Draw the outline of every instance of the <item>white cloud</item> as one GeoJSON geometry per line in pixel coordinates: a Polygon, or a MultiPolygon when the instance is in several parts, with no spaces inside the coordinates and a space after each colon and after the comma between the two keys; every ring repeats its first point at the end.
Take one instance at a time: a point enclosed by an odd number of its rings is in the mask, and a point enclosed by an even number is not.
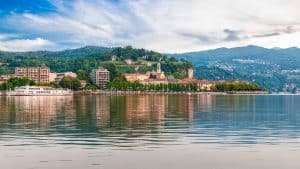
{"type": "Polygon", "coordinates": [[[291,0],[287,1],[281,0],[242,1],[238,0],[189,0],[185,1],[179,0],[152,0],[130,1],[122,0],[117,3],[113,3],[109,1],[97,0],[93,1],[87,0],[78,0],[65,4],[58,1],[52,1],[57,8],[58,12],[40,15],[36,14],[15,14],[5,19],[6,23],[20,32],[28,32],[46,36],[57,43],[75,43],[79,45],[91,45],[108,46],[131,45],[144,48],[157,50],[163,52],[178,52],[207,49],[226,46],[225,47],[239,46],[250,44],[259,45],[267,47],[281,47],[300,46],[299,40],[300,24],[299,0],[291,0]]]}
{"type": "MultiPolygon", "coordinates": [[[[6,39],[8,38],[2,39],[0,38],[0,45],[0,50],[5,51],[28,51],[37,50],[46,49],[52,46],[54,46],[54,43],[50,41],[41,38],[31,39],[6,39]]],[[[0,37],[1,37],[4,37],[5,36],[0,34],[0,37]]]]}

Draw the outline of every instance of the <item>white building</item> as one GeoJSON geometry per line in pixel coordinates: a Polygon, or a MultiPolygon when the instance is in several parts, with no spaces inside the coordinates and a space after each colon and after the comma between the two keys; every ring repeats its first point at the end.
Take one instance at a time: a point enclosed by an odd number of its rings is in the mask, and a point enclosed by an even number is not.
{"type": "Polygon", "coordinates": [[[99,69],[93,69],[91,75],[93,82],[97,85],[101,86],[103,88],[105,87],[106,83],[108,83],[110,79],[110,75],[108,70],[102,67],[97,68],[99,69]]]}
{"type": "Polygon", "coordinates": [[[189,69],[188,70],[188,78],[192,79],[193,78],[193,74],[194,70],[191,68],[189,69]]]}
{"type": "Polygon", "coordinates": [[[63,78],[67,76],[75,78],[77,77],[77,74],[73,72],[64,72],[62,73],[57,73],[56,75],[55,82],[57,82],[57,83],[61,81],[63,78]]]}

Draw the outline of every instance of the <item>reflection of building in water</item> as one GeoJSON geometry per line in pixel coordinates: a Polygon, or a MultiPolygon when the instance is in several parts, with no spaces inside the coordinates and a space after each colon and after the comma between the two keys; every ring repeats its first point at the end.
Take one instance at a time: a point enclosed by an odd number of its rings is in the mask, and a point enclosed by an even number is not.
{"type": "Polygon", "coordinates": [[[96,104],[95,102],[96,108],[96,114],[97,126],[103,126],[108,124],[110,119],[110,101],[108,96],[104,95],[99,95],[101,96],[96,96],[96,104]]]}
{"type": "Polygon", "coordinates": [[[165,112],[166,112],[166,108],[168,104],[167,99],[168,96],[164,95],[142,95],[140,96],[130,96],[126,97],[126,106],[125,110],[127,121],[127,122],[129,126],[134,125],[149,123],[153,121],[157,122],[162,121],[164,120],[165,112]]]}
{"type": "Polygon", "coordinates": [[[23,125],[17,127],[22,127],[39,128],[48,127],[51,120],[57,117],[57,113],[63,109],[66,114],[70,109],[66,109],[64,108],[72,105],[72,97],[66,96],[68,97],[62,96],[24,96],[20,97],[7,97],[7,104],[8,110],[10,114],[8,121],[23,125]]]}
{"type": "Polygon", "coordinates": [[[212,112],[214,107],[216,106],[216,95],[211,95],[203,94],[199,94],[201,95],[196,95],[195,97],[197,106],[195,107],[198,108],[194,111],[201,112],[212,112]]]}
{"type": "Polygon", "coordinates": [[[196,96],[184,95],[179,95],[175,96],[170,96],[168,102],[170,103],[168,109],[168,114],[174,116],[175,114],[177,119],[188,120],[192,120],[194,116],[194,103],[195,99],[193,98],[196,96]],[[173,113],[176,112],[176,114],[173,113]]]}
{"type": "Polygon", "coordinates": [[[191,122],[193,120],[194,116],[194,96],[189,96],[191,95],[187,96],[187,112],[188,118],[191,122]]]}
{"type": "Polygon", "coordinates": [[[76,96],[74,105],[75,107],[76,120],[80,122],[81,123],[81,127],[87,127],[87,128],[91,127],[93,128],[97,126],[99,127],[103,127],[107,126],[108,123],[109,125],[110,115],[110,96],[104,95],[98,95],[96,96],[76,96]]]}

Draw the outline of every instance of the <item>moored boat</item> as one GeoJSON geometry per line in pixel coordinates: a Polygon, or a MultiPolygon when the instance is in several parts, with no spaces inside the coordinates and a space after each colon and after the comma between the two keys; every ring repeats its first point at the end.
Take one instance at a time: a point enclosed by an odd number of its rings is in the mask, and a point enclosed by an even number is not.
{"type": "Polygon", "coordinates": [[[73,95],[73,91],[68,89],[54,88],[42,86],[20,86],[22,87],[17,87],[13,90],[6,93],[7,96],[62,96],[73,95]]]}

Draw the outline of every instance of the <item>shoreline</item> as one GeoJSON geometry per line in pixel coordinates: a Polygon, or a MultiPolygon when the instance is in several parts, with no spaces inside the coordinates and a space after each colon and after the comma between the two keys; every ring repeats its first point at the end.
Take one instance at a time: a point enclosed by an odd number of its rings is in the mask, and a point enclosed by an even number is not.
{"type": "Polygon", "coordinates": [[[268,92],[262,91],[245,91],[229,93],[230,92],[177,92],[159,91],[112,91],[102,90],[99,90],[95,91],[74,91],[74,95],[99,95],[103,94],[108,95],[159,95],[163,94],[168,95],[180,95],[184,94],[191,95],[204,95],[202,94],[211,95],[248,95],[253,94],[251,95],[269,94],[268,92]]]}
{"type": "MultiPolygon", "coordinates": [[[[75,96],[82,95],[126,95],[163,95],[161,94],[168,95],[180,95],[184,94],[189,95],[204,95],[202,94],[211,95],[266,95],[271,93],[264,91],[242,91],[222,92],[184,92],[186,91],[181,92],[177,92],[161,91],[125,91],[117,90],[119,91],[100,90],[93,90],[95,91],[89,90],[82,90],[78,91],[73,91],[73,95],[77,95],[75,96]]],[[[0,96],[6,96],[6,91],[0,91],[0,96]]]]}

